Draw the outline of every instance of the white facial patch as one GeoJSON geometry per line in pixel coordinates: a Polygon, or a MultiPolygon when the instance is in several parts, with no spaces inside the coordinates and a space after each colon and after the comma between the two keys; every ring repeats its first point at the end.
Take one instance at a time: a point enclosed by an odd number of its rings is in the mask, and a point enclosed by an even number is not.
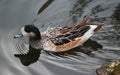
{"type": "Polygon", "coordinates": [[[30,37],[34,37],[36,35],[32,32],[29,33],[25,31],[24,27],[22,27],[21,30],[22,35],[25,36],[30,37]]]}
{"type": "Polygon", "coordinates": [[[24,27],[22,27],[21,30],[22,35],[25,36],[29,37],[30,36],[29,33],[27,33],[24,29],[24,27]]]}
{"type": "Polygon", "coordinates": [[[35,35],[35,33],[31,32],[30,31],[29,36],[34,37],[35,35]]]}

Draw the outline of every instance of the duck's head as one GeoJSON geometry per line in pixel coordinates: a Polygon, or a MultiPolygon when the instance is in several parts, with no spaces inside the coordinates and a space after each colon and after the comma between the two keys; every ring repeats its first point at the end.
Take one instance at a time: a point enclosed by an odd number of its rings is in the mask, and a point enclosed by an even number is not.
{"type": "Polygon", "coordinates": [[[14,38],[19,38],[25,36],[31,38],[29,39],[40,40],[41,39],[41,35],[39,30],[36,26],[32,25],[26,25],[22,27],[19,34],[15,35],[14,38]]]}

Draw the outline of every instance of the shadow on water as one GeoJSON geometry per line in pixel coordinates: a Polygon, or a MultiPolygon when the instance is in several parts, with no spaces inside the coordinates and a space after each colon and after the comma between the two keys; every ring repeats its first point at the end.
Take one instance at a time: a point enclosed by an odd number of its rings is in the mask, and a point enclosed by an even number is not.
{"type": "MultiPolygon", "coordinates": [[[[97,41],[94,41],[90,39],[82,45],[84,46],[82,47],[79,46],[75,48],[68,51],[60,52],[54,52],[44,51],[45,53],[51,56],[57,57],[61,57],[66,58],[69,56],[78,56],[80,53],[84,53],[88,55],[92,52],[90,51],[95,51],[103,47],[101,44],[97,43],[97,41]]],[[[39,49],[35,49],[30,46],[29,48],[29,52],[25,54],[15,54],[14,56],[20,59],[21,63],[25,66],[29,66],[29,65],[34,63],[37,62],[38,58],[39,59],[41,52],[41,50],[39,49]]]]}
{"type": "Polygon", "coordinates": [[[29,48],[29,52],[25,54],[14,54],[15,57],[19,58],[21,62],[24,66],[28,66],[33,63],[37,62],[38,58],[39,59],[41,51],[40,49],[35,49],[30,46],[29,48]]]}

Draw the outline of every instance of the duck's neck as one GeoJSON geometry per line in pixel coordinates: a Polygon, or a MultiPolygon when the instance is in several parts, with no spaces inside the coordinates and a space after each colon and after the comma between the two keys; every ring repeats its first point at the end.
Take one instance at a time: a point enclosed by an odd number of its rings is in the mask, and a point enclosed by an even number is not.
{"type": "Polygon", "coordinates": [[[32,39],[34,38],[29,38],[29,42],[31,43],[40,41],[42,39],[34,39],[36,38],[32,39]]]}
{"type": "Polygon", "coordinates": [[[39,38],[40,39],[33,38],[29,38],[29,45],[33,48],[37,49],[42,47],[41,44],[41,39],[39,38]]]}
{"type": "Polygon", "coordinates": [[[36,41],[41,40],[41,37],[32,37],[28,39],[31,41],[36,41]]]}
{"type": "Polygon", "coordinates": [[[31,37],[30,38],[29,36],[30,40],[38,41],[36,40],[41,40],[41,33],[39,32],[35,32],[35,36],[31,37]]]}
{"type": "Polygon", "coordinates": [[[38,35],[37,33],[35,37],[30,37],[29,40],[30,44],[36,44],[40,42],[41,40],[41,35],[40,34],[38,35]]]}

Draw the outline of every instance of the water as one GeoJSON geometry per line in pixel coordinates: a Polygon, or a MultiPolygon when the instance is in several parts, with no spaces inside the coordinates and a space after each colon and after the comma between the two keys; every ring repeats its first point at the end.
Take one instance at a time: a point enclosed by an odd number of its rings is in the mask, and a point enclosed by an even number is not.
{"type": "Polygon", "coordinates": [[[11,1],[5,0],[1,0],[0,3],[0,75],[96,75],[95,70],[103,64],[114,60],[119,59],[120,51],[120,42],[119,44],[120,38],[120,31],[119,29],[120,27],[118,23],[112,21],[110,17],[114,12],[115,8],[120,2],[120,0],[69,0],[56,0],[54,1],[49,5],[43,8],[46,8],[42,10],[38,13],[40,15],[37,15],[38,10],[45,4],[47,0],[31,0],[33,1],[27,0],[9,0],[11,1]],[[34,23],[34,24],[40,28],[41,25],[45,25],[44,28],[40,29],[42,31],[48,28],[49,27],[53,27],[57,25],[67,25],[80,20],[82,16],[89,13],[90,15],[90,22],[101,22],[101,21],[105,23],[105,26],[96,34],[91,38],[96,41],[103,46],[103,48],[96,51],[92,51],[89,55],[82,53],[77,53],[77,55],[73,54],[65,57],[57,56],[58,57],[54,56],[48,54],[44,52],[41,52],[40,56],[37,61],[32,64],[28,66],[23,66],[23,65],[19,59],[14,56],[15,50],[16,52],[15,43],[15,39],[13,39],[13,37],[19,30],[21,26],[32,23],[36,16],[38,17],[34,23]]]}

